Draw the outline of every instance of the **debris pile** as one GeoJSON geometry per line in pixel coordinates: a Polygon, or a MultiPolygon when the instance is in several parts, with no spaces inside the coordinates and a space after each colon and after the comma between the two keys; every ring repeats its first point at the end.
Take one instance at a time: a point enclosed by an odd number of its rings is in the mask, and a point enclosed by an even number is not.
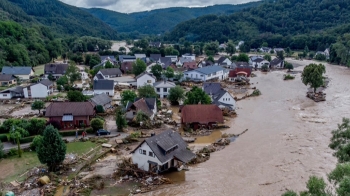
{"type": "Polygon", "coordinates": [[[316,102],[325,101],[326,99],[326,93],[320,92],[314,93],[313,91],[309,92],[311,91],[307,92],[307,97],[315,101],[316,102]]]}

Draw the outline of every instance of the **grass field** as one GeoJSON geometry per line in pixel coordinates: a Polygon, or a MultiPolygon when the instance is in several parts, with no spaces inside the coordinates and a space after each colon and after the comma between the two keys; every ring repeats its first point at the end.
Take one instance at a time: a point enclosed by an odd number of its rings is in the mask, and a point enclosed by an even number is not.
{"type": "Polygon", "coordinates": [[[36,75],[39,75],[44,74],[44,66],[46,65],[39,65],[33,68],[35,72],[36,75]]]}
{"type": "MultiPolygon", "coordinates": [[[[24,152],[21,158],[17,157],[19,156],[14,156],[0,160],[0,182],[10,182],[14,180],[18,180],[19,181],[23,180],[26,176],[18,177],[21,175],[31,168],[40,166],[42,165],[37,157],[37,154],[34,152],[24,152]]],[[[68,153],[72,153],[79,154],[80,155],[89,151],[93,148],[97,146],[96,144],[88,141],[89,142],[78,142],[68,143],[67,146],[67,155],[68,153]]]]}

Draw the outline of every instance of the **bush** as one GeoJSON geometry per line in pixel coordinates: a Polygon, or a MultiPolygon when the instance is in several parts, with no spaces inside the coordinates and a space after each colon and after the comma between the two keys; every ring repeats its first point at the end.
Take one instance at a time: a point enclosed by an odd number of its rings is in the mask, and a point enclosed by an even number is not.
{"type": "Polygon", "coordinates": [[[25,143],[29,143],[33,141],[35,137],[36,136],[31,136],[29,137],[25,137],[20,139],[20,143],[22,144],[25,143]]]}
{"type": "Polygon", "coordinates": [[[0,126],[0,134],[4,134],[8,133],[8,131],[5,126],[0,126]]]}
{"type": "Polygon", "coordinates": [[[51,125],[55,128],[59,130],[61,129],[61,126],[59,122],[54,120],[51,120],[47,122],[46,125],[47,127],[47,125],[51,125]]]}
{"type": "Polygon", "coordinates": [[[104,113],[105,112],[103,106],[99,105],[97,105],[96,108],[97,113],[104,113]]]}
{"type": "Polygon", "coordinates": [[[94,131],[96,131],[100,129],[103,129],[104,121],[98,118],[95,118],[91,120],[91,126],[94,131]]]}
{"type": "Polygon", "coordinates": [[[96,132],[92,129],[94,128],[88,127],[90,128],[85,129],[86,132],[92,134],[94,134],[96,132]]]}
{"type": "Polygon", "coordinates": [[[0,142],[7,142],[8,141],[7,134],[0,134],[0,142]]]}
{"type": "Polygon", "coordinates": [[[295,78],[295,77],[289,74],[285,75],[284,76],[284,80],[291,80],[295,78]]]}
{"type": "MultiPolygon", "coordinates": [[[[18,154],[18,149],[16,148],[12,148],[12,150],[11,148],[7,154],[7,156],[17,156],[18,154]]],[[[22,149],[21,151],[23,152],[22,149]]]]}
{"type": "Polygon", "coordinates": [[[35,136],[31,144],[30,145],[30,149],[34,151],[36,150],[36,149],[40,144],[42,142],[43,136],[39,135],[37,136],[35,136]]]}
{"type": "Polygon", "coordinates": [[[4,148],[4,147],[1,141],[0,142],[0,160],[2,157],[3,159],[5,155],[4,148]]]}

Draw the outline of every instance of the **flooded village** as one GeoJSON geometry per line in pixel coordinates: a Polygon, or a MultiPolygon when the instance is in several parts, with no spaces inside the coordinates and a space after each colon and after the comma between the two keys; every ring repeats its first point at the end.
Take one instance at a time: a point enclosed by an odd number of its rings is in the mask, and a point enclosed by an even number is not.
{"type": "MultiPolygon", "coordinates": [[[[304,190],[305,183],[311,174],[323,177],[334,168],[336,161],[328,147],[331,132],[346,114],[350,103],[346,93],[348,88],[344,82],[350,73],[347,68],[324,63],[326,67],[326,75],[329,80],[327,87],[322,92],[327,94],[326,101],[317,102],[306,97],[309,88],[301,82],[301,73],[305,66],[316,62],[312,60],[297,60],[293,58],[285,58],[295,68],[290,72],[282,67],[271,67],[266,71],[262,71],[260,65],[241,64],[237,62],[227,63],[225,55],[215,57],[215,64],[207,65],[207,58],[190,60],[184,56],[173,62],[170,57],[161,57],[148,64],[147,71],[135,77],[126,71],[137,57],[123,56],[117,72],[102,68],[94,77],[81,67],[80,72],[90,75],[77,84],[82,86],[84,96],[91,94],[96,95],[84,103],[91,103],[95,110],[98,104],[106,109],[102,112],[87,114],[87,105],[77,106],[66,100],[65,93],[55,91],[50,99],[44,97],[45,105],[43,114],[30,108],[33,100],[24,98],[1,101],[1,122],[14,118],[20,119],[45,118],[50,122],[60,117],[62,128],[62,138],[69,148],[73,145],[82,145],[77,149],[67,152],[58,172],[54,173],[48,172],[46,166],[38,162],[33,165],[29,163],[18,172],[11,162],[0,162],[0,173],[5,174],[2,178],[1,190],[12,191],[17,195],[140,195],[280,195],[288,189],[304,190]],[[173,66],[175,74],[185,67],[182,80],[176,81],[155,77],[151,72],[152,67],[159,64],[164,68],[173,66]],[[122,98],[124,91],[135,91],[144,86],[152,86],[159,97],[136,97],[123,105],[122,98]],[[172,104],[169,100],[169,91],[178,84],[188,97],[179,99],[177,104],[172,104]],[[195,88],[210,98],[210,104],[202,103],[202,97],[197,97],[199,101],[185,103],[195,88]],[[106,135],[88,128],[94,118],[103,119],[102,131],[106,131],[106,135]],[[121,130],[116,124],[120,107],[128,125],[121,130]],[[88,115],[80,120],[84,126],[78,126],[71,118],[88,115]],[[293,76],[293,80],[283,80],[287,73],[293,76]],[[86,113],[77,115],[73,113],[83,108],[86,113]],[[85,83],[90,83],[94,86],[90,88],[85,83]],[[192,68],[191,61],[196,62],[192,68]],[[81,134],[87,132],[86,137],[81,134]]],[[[7,141],[4,150],[16,149],[15,143],[7,141]]],[[[32,151],[29,143],[25,143],[20,146],[24,151],[32,151]]],[[[113,63],[114,59],[109,57],[100,63],[102,67],[107,61],[113,63]]]]}

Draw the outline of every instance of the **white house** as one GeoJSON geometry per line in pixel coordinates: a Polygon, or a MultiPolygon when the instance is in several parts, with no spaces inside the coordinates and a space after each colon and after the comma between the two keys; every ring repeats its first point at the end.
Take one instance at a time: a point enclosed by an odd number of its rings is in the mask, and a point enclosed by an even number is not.
{"type": "Polygon", "coordinates": [[[103,69],[99,70],[97,74],[95,75],[94,80],[105,79],[113,78],[117,77],[121,77],[122,75],[122,73],[120,69],[118,68],[106,68],[108,69],[103,69]]]}
{"type": "Polygon", "coordinates": [[[272,48],[266,47],[262,47],[258,50],[261,52],[270,53],[271,49],[272,48]]]}
{"type": "Polygon", "coordinates": [[[260,69],[263,65],[268,65],[266,66],[270,67],[270,62],[264,59],[258,58],[252,61],[252,65],[250,65],[254,68],[260,69]]]}
{"type": "Polygon", "coordinates": [[[273,59],[270,63],[270,68],[274,68],[272,69],[277,68],[284,68],[284,61],[278,58],[273,59]]]}
{"type": "Polygon", "coordinates": [[[133,55],[137,58],[135,59],[145,59],[146,58],[146,54],[135,54],[133,55]]]}
{"type": "Polygon", "coordinates": [[[102,94],[103,93],[108,95],[112,97],[114,96],[114,81],[112,80],[107,80],[101,79],[103,80],[94,80],[93,87],[94,95],[102,94]]]}
{"type": "Polygon", "coordinates": [[[130,121],[137,115],[137,112],[141,111],[145,114],[152,120],[153,120],[157,112],[157,107],[156,98],[137,98],[133,101],[135,102],[128,102],[126,108],[126,118],[129,122],[130,121]]]}
{"type": "Polygon", "coordinates": [[[255,55],[257,56],[250,56],[249,59],[249,65],[253,66],[251,65],[253,65],[253,61],[257,59],[264,59],[263,56],[259,55],[255,55]]]}
{"type": "Polygon", "coordinates": [[[191,61],[195,61],[195,54],[191,54],[188,53],[184,54],[181,56],[184,58],[189,58],[193,60],[191,61]]]}
{"type": "Polygon", "coordinates": [[[12,66],[4,66],[2,69],[2,74],[14,75],[20,79],[25,80],[29,80],[31,76],[34,76],[34,71],[32,67],[28,67],[12,66]]]}
{"type": "Polygon", "coordinates": [[[15,86],[17,87],[14,87],[4,90],[0,92],[0,99],[5,99],[18,98],[22,98],[23,96],[23,87],[19,86],[15,86]]]}
{"type": "Polygon", "coordinates": [[[57,79],[65,74],[67,70],[69,65],[67,64],[51,63],[45,65],[44,70],[45,78],[49,78],[48,77],[50,74],[55,78],[57,79]]]}
{"type": "Polygon", "coordinates": [[[176,63],[177,66],[183,66],[184,63],[189,62],[195,62],[192,58],[184,57],[180,57],[176,63]]]}
{"type": "Polygon", "coordinates": [[[137,88],[142,86],[149,85],[153,86],[154,82],[155,84],[156,78],[156,77],[149,73],[145,72],[141,74],[136,77],[137,87],[137,88]]]}
{"type": "Polygon", "coordinates": [[[44,98],[48,96],[53,93],[53,82],[47,79],[44,79],[38,83],[32,84],[24,88],[23,89],[23,93],[25,98],[44,98]]]}
{"type": "Polygon", "coordinates": [[[225,90],[221,88],[221,83],[217,83],[213,82],[212,83],[208,82],[204,82],[206,83],[203,83],[203,90],[211,97],[212,101],[212,103],[216,105],[221,109],[227,108],[227,109],[231,110],[235,110],[236,108],[236,102],[234,98],[230,93],[225,90]]]}
{"type": "Polygon", "coordinates": [[[175,83],[167,81],[160,81],[155,83],[154,82],[154,87],[155,91],[161,99],[162,98],[167,98],[168,95],[171,88],[174,88],[176,86],[175,83]]]}
{"type": "Polygon", "coordinates": [[[187,163],[191,160],[197,156],[194,153],[187,149],[187,144],[182,138],[179,133],[172,130],[167,130],[159,134],[146,139],[138,146],[132,151],[132,159],[133,163],[137,165],[139,169],[156,173],[160,173],[166,171],[171,168],[179,168],[187,163]]]}
{"type": "Polygon", "coordinates": [[[204,67],[193,70],[191,70],[184,72],[184,75],[183,79],[186,80],[205,81],[207,81],[213,79],[223,80],[227,78],[228,76],[228,72],[224,71],[225,69],[219,66],[206,66],[208,67],[204,67]]]}
{"type": "Polygon", "coordinates": [[[274,53],[281,52],[285,52],[283,48],[274,48],[274,53]]]}
{"type": "Polygon", "coordinates": [[[171,62],[176,62],[178,59],[179,58],[175,55],[168,55],[164,57],[168,57],[171,58],[171,62]]]}
{"type": "Polygon", "coordinates": [[[221,57],[216,61],[215,60],[215,65],[224,66],[229,66],[233,63],[232,62],[229,58],[223,56],[221,57]]]}

